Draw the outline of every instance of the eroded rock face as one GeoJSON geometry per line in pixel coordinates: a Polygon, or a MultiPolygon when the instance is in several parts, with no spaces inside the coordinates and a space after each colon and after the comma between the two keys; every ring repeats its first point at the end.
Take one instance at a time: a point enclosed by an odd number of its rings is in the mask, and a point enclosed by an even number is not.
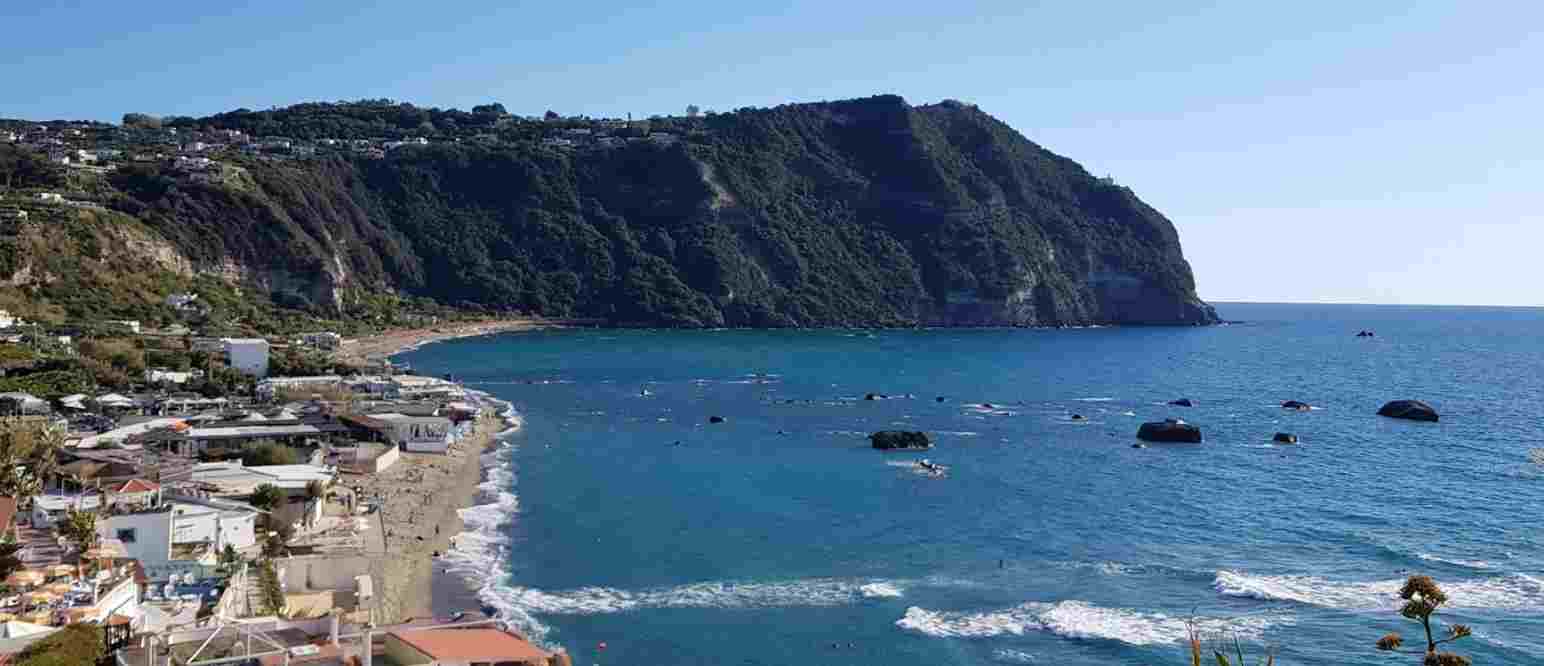
{"type": "Polygon", "coordinates": [[[1177,443],[1201,443],[1203,439],[1202,431],[1199,427],[1177,419],[1168,419],[1164,421],[1148,422],[1141,425],[1137,435],[1139,439],[1152,442],[1177,443]]]}
{"type": "Polygon", "coordinates": [[[915,431],[879,431],[870,435],[871,445],[874,449],[882,450],[929,449],[932,445],[927,433],[915,431]]]}
{"type": "Polygon", "coordinates": [[[1431,406],[1423,401],[1415,400],[1396,400],[1387,403],[1378,410],[1377,415],[1393,418],[1429,422],[1436,422],[1440,419],[1438,412],[1431,406]]]}

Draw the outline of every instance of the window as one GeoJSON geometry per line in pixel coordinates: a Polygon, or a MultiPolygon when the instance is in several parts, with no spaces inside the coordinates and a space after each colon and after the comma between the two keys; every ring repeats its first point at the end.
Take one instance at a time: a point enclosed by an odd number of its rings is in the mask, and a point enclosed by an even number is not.
{"type": "Polygon", "coordinates": [[[127,529],[120,529],[116,530],[116,538],[123,543],[127,544],[136,542],[136,530],[132,528],[127,529]]]}

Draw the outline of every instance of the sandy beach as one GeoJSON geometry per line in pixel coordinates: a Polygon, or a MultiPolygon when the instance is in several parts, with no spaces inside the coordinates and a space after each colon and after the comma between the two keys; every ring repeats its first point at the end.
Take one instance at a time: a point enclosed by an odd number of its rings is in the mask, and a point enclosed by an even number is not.
{"type": "Polygon", "coordinates": [[[505,318],[451,323],[426,328],[389,330],[378,334],[345,340],[333,355],[340,360],[361,364],[371,360],[381,359],[425,344],[445,340],[507,332],[574,325],[570,321],[535,318],[509,319],[505,318]]]}
{"type": "MultiPolygon", "coordinates": [[[[435,554],[445,552],[462,527],[458,510],[473,503],[481,474],[480,455],[494,443],[496,435],[507,427],[502,419],[488,410],[477,423],[474,431],[454,444],[446,454],[403,453],[398,463],[381,473],[347,480],[364,486],[366,498],[383,500],[374,533],[367,535],[367,551],[382,558],[378,622],[430,615],[435,597],[435,554]]],[[[473,597],[466,596],[475,605],[453,608],[457,610],[478,610],[473,597]]]]}

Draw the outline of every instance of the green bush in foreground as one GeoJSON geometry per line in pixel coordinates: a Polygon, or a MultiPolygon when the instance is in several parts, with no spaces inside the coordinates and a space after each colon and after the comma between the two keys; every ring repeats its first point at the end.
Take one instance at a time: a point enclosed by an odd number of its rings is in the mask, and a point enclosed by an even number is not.
{"type": "Polygon", "coordinates": [[[72,624],[30,645],[19,653],[11,663],[15,666],[95,666],[106,657],[105,638],[101,627],[83,624],[72,624]]]}
{"type": "Polygon", "coordinates": [[[1437,646],[1470,636],[1472,632],[1468,626],[1461,624],[1448,625],[1445,637],[1437,639],[1433,632],[1432,617],[1447,600],[1447,596],[1430,576],[1410,576],[1398,594],[1405,602],[1400,611],[1402,616],[1421,623],[1426,639],[1425,651],[1400,650],[1404,639],[1395,631],[1380,638],[1376,643],[1377,649],[1423,655],[1423,663],[1427,666],[1468,666],[1472,662],[1469,658],[1449,652],[1437,652],[1437,646]]]}

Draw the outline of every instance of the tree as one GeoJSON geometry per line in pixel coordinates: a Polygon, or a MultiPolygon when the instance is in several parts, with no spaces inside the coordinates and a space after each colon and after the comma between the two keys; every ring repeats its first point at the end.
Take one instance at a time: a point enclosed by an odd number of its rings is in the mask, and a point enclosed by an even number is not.
{"type": "Polygon", "coordinates": [[[499,102],[482,105],[476,105],[472,107],[472,113],[479,115],[487,115],[502,116],[507,114],[505,107],[499,102]]]}
{"type": "Polygon", "coordinates": [[[162,127],[162,120],[158,117],[149,114],[132,112],[130,113],[125,113],[122,118],[122,125],[125,127],[133,127],[149,129],[156,129],[162,127]]]}
{"type": "Polygon", "coordinates": [[[59,428],[11,420],[0,421],[0,495],[14,497],[24,501],[40,493],[46,480],[53,476],[58,466],[57,452],[63,444],[64,434],[59,428]]]}
{"type": "Polygon", "coordinates": [[[242,559],[240,555],[231,544],[227,543],[224,548],[220,553],[218,559],[217,571],[224,576],[231,576],[236,572],[242,559]]]}
{"type": "Polygon", "coordinates": [[[314,479],[306,483],[306,492],[309,499],[318,500],[322,498],[325,494],[325,485],[319,480],[314,479]]]}
{"type": "Polygon", "coordinates": [[[1438,652],[1437,647],[1442,644],[1452,642],[1471,635],[1471,629],[1462,623],[1448,626],[1446,636],[1439,639],[1433,634],[1432,617],[1447,600],[1447,596],[1430,576],[1417,575],[1409,577],[1398,594],[1405,602],[1400,611],[1405,618],[1420,622],[1426,637],[1426,649],[1420,652],[1401,650],[1403,639],[1397,631],[1382,636],[1375,644],[1379,650],[1404,652],[1424,655],[1423,664],[1430,666],[1468,666],[1472,663],[1469,658],[1448,652],[1438,652]]]}
{"type": "Polygon", "coordinates": [[[262,442],[244,451],[242,458],[243,464],[247,466],[285,465],[297,464],[301,461],[293,448],[273,442],[262,442]]]}
{"type": "Polygon", "coordinates": [[[74,509],[69,509],[64,518],[57,526],[57,531],[75,546],[77,550],[83,552],[94,546],[97,541],[97,514],[93,511],[78,511],[74,509]]]}
{"type": "Polygon", "coordinates": [[[700,112],[700,107],[694,104],[686,106],[686,116],[694,118],[698,116],[700,112]]]}
{"type": "Polygon", "coordinates": [[[559,114],[552,110],[547,110],[544,115],[544,119],[548,121],[554,121],[560,118],[559,114]]]}
{"type": "Polygon", "coordinates": [[[24,567],[18,553],[24,548],[22,544],[7,540],[0,543],[0,582],[16,571],[24,567]]]}
{"type": "Polygon", "coordinates": [[[267,511],[273,510],[284,498],[283,492],[278,488],[271,484],[261,484],[255,489],[250,498],[249,503],[256,508],[267,511]]]}

